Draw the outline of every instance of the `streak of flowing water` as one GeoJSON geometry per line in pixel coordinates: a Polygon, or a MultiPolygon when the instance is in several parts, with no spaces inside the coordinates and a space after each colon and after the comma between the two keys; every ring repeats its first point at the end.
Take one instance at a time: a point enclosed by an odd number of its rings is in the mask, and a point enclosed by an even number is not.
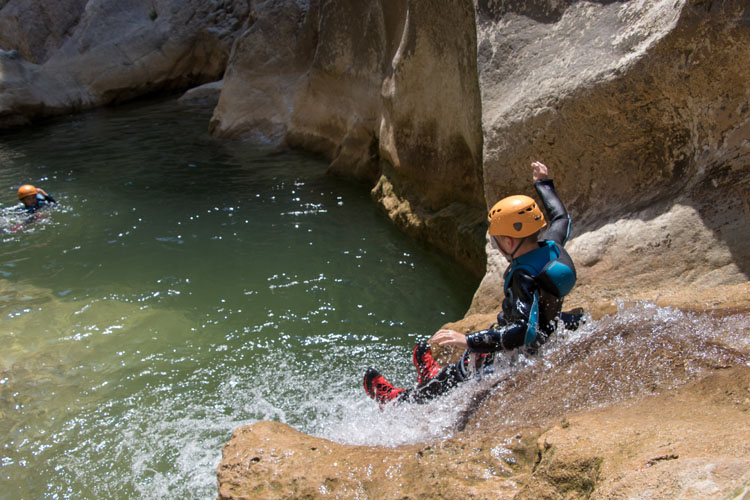
{"type": "Polygon", "coordinates": [[[409,352],[414,342],[464,313],[477,282],[453,264],[401,235],[376,209],[365,188],[325,175],[326,163],[299,153],[259,150],[245,144],[215,141],[205,131],[211,109],[165,102],[103,110],[0,136],[0,200],[5,206],[0,224],[3,257],[0,263],[0,434],[0,498],[216,498],[215,471],[222,447],[236,427],[262,420],[283,421],[305,432],[342,442],[390,445],[441,436],[450,427],[456,412],[393,413],[386,429],[376,404],[365,396],[360,383],[367,366],[381,366],[401,382],[414,379],[409,352]],[[16,202],[14,189],[23,182],[41,186],[59,201],[45,219],[26,225],[7,208],[16,202]]]}

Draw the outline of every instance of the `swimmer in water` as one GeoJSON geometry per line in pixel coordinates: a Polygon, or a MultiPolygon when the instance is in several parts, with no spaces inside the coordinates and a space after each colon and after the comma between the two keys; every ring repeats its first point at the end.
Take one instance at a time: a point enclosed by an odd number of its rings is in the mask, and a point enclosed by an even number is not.
{"type": "Polygon", "coordinates": [[[30,215],[36,212],[40,209],[50,205],[56,203],[53,197],[48,194],[42,189],[29,184],[20,186],[17,193],[18,195],[18,199],[24,204],[20,208],[30,215]]]}

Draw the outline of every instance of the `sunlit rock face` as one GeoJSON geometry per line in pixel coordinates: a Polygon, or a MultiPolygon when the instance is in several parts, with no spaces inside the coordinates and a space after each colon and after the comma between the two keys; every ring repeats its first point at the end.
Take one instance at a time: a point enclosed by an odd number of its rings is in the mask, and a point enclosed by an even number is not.
{"type": "MultiPolygon", "coordinates": [[[[530,192],[528,163],[535,159],[549,164],[559,192],[575,221],[569,248],[579,270],[579,284],[571,299],[580,301],[665,291],[688,286],[709,287],[745,282],[748,275],[750,224],[750,184],[748,175],[750,124],[750,66],[736,63],[750,57],[750,15],[745,1],[724,2],[721,7],[690,1],[647,2],[478,2],[478,51],[484,136],[484,189],[488,205],[510,192],[530,192]]],[[[497,273],[488,273],[473,310],[485,311],[498,305],[488,297],[500,285],[497,273]]],[[[489,269],[505,267],[497,255],[489,255],[489,269]]]]}
{"type": "Polygon", "coordinates": [[[482,142],[479,94],[476,65],[476,34],[473,8],[467,2],[451,1],[436,5],[413,2],[289,1],[256,5],[257,20],[235,45],[229,63],[222,92],[210,127],[217,136],[240,137],[268,144],[286,144],[321,153],[331,160],[330,171],[374,184],[373,195],[398,226],[456,258],[479,276],[485,268],[483,241],[485,209],[482,188],[481,156],[482,142]]]}
{"type": "Polygon", "coordinates": [[[486,209],[480,186],[482,185],[481,159],[482,143],[480,97],[476,78],[475,17],[469,2],[439,2],[441,3],[408,2],[406,10],[402,12],[403,26],[382,87],[382,116],[379,126],[381,176],[372,193],[392,219],[411,233],[442,249],[472,269],[484,264],[484,253],[481,247],[485,226],[486,209]]]}
{"type": "Polygon", "coordinates": [[[234,37],[248,25],[248,2],[233,0],[205,2],[196,0],[118,0],[90,1],[76,0],[29,2],[22,0],[8,0],[0,8],[0,127],[24,123],[36,117],[78,110],[174,89],[181,89],[221,78],[234,37]]]}

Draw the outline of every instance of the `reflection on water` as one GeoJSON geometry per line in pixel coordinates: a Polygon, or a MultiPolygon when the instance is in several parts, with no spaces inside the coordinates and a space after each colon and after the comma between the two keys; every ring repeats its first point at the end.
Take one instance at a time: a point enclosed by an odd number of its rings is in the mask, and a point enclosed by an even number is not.
{"type": "MultiPolygon", "coordinates": [[[[405,379],[413,374],[409,352],[413,342],[463,314],[477,283],[454,265],[404,237],[378,212],[364,188],[325,175],[325,163],[299,153],[256,150],[244,144],[214,141],[205,132],[211,110],[161,102],[147,106],[102,110],[0,137],[0,201],[7,207],[15,203],[15,188],[23,182],[41,186],[59,201],[45,220],[13,232],[14,218],[0,219],[3,258],[0,262],[0,433],[3,437],[0,473],[6,498],[216,498],[215,472],[222,446],[236,427],[263,419],[280,420],[310,433],[342,441],[390,444],[384,434],[372,434],[372,423],[383,417],[361,389],[361,376],[368,365],[384,366],[405,379]]],[[[408,431],[411,440],[443,434],[450,425],[450,414],[408,431]]]]}

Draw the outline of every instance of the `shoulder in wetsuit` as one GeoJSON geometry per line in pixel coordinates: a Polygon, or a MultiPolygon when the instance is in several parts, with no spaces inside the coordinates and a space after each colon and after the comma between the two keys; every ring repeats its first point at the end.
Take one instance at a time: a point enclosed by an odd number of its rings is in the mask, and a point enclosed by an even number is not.
{"type": "Polygon", "coordinates": [[[56,202],[53,197],[46,193],[40,192],[36,194],[36,204],[29,206],[23,204],[20,208],[29,214],[33,214],[38,210],[42,208],[46,207],[56,202]]]}

